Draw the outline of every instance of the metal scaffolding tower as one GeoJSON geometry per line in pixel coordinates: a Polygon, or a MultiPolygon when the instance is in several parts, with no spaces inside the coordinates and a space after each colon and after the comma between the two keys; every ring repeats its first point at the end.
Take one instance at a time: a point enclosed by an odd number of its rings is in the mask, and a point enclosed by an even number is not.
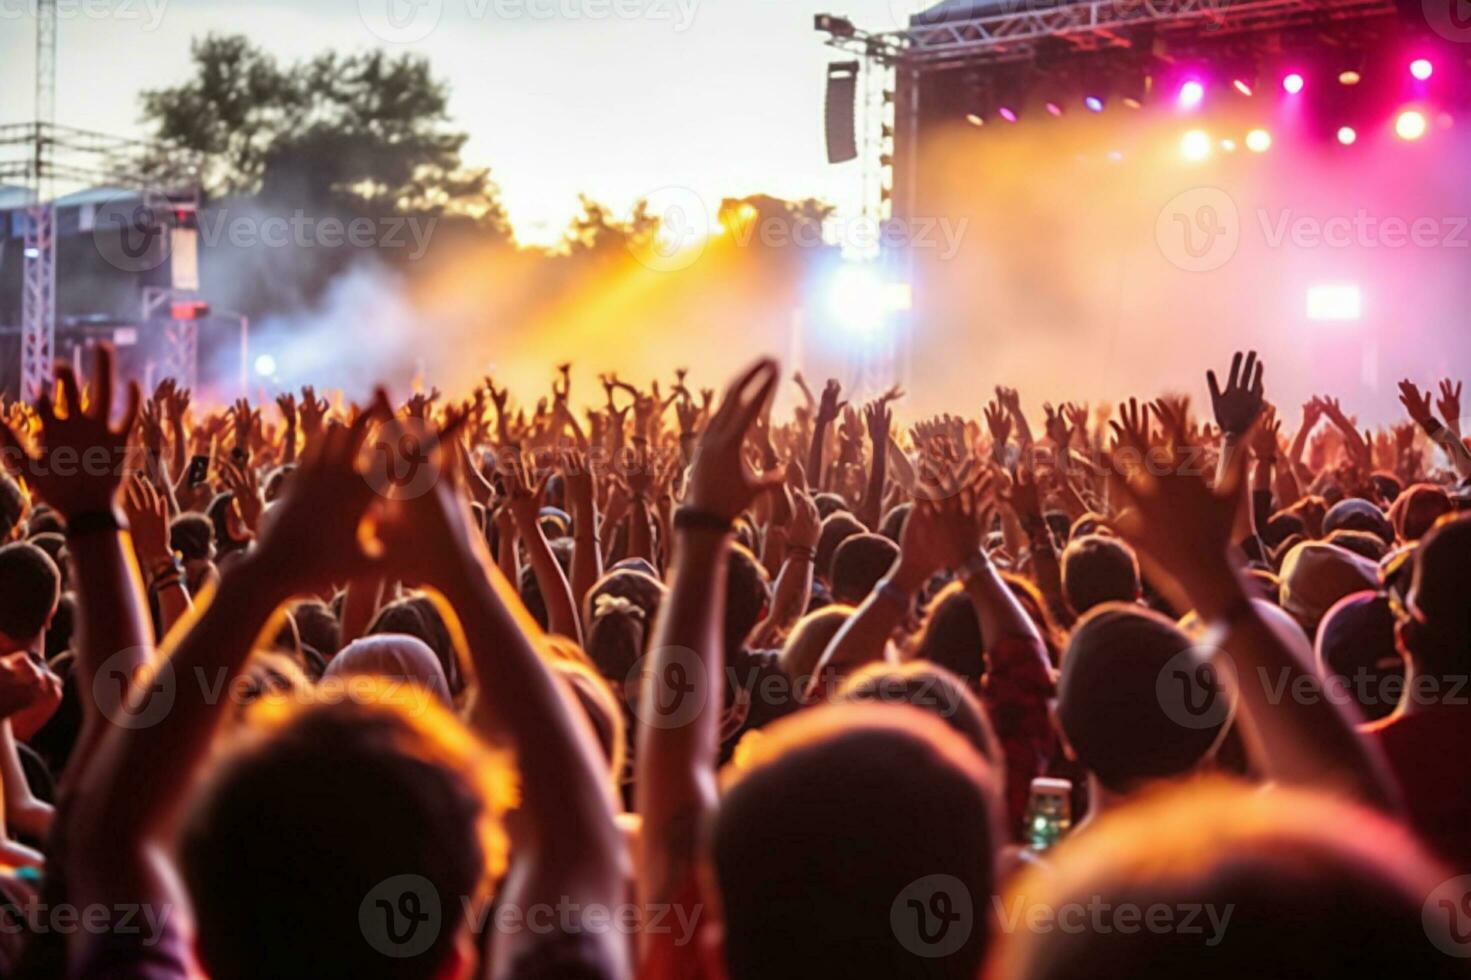
{"type": "Polygon", "coordinates": [[[34,137],[29,186],[30,193],[24,239],[21,397],[35,398],[50,378],[54,353],[56,309],[56,233],[51,176],[51,148],[49,128],[54,120],[57,16],[55,0],[38,0],[36,7],[36,60],[34,137]]]}

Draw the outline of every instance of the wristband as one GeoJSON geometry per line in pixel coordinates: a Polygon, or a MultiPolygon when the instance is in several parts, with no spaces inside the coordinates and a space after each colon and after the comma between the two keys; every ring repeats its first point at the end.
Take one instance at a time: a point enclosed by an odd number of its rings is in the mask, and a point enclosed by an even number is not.
{"type": "Polygon", "coordinates": [[[786,553],[788,557],[800,557],[810,562],[815,559],[815,548],[811,546],[787,544],[786,553]]]}
{"type": "Polygon", "coordinates": [[[1437,419],[1432,417],[1422,423],[1422,428],[1432,439],[1436,437],[1445,426],[1437,419]]]}
{"type": "Polygon", "coordinates": [[[115,509],[110,508],[105,510],[90,511],[68,517],[66,524],[66,536],[70,539],[104,533],[115,533],[128,530],[128,525],[119,516],[115,509]]]}
{"type": "Polygon", "coordinates": [[[976,576],[992,569],[994,564],[984,550],[979,550],[974,554],[966,559],[957,570],[958,576],[963,583],[967,583],[976,576]]]}
{"type": "Polygon", "coordinates": [[[673,522],[674,527],[679,530],[704,530],[727,534],[732,533],[734,529],[733,521],[720,515],[683,505],[675,511],[673,522]]]}

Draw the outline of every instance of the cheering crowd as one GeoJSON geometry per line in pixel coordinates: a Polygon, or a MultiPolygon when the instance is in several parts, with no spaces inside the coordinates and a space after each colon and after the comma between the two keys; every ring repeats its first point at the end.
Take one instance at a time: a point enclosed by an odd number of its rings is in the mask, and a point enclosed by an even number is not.
{"type": "Polygon", "coordinates": [[[642,388],[610,374],[575,391],[571,365],[556,367],[549,391],[513,395],[490,380],[460,401],[432,392],[356,403],[307,388],[266,405],[201,406],[176,384],[123,391],[103,346],[86,380],[59,366],[53,391],[0,409],[0,779],[0,976],[142,978],[945,978],[1471,976],[1471,615],[1471,465],[1457,383],[1401,384],[1402,425],[1364,432],[1337,398],[1318,396],[1289,418],[1252,353],[1207,376],[1208,400],[1168,396],[1104,407],[1063,403],[1029,419],[1011,388],[970,414],[897,422],[905,395],[895,388],[861,404],[760,360],[717,393],[678,375],[642,388]],[[790,418],[771,411],[785,384],[799,396],[790,418]]]}

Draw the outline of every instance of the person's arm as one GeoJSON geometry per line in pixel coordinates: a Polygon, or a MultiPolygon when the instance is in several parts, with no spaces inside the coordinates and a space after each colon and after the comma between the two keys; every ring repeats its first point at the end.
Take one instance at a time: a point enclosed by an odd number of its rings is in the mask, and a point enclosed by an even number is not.
{"type": "Polygon", "coordinates": [[[282,465],[293,465],[297,459],[297,410],[295,396],[288,392],[277,397],[277,404],[282,414],[284,420],[282,465]]]}
{"type": "MultiPolygon", "coordinates": [[[[1320,401],[1315,397],[1304,403],[1302,421],[1289,450],[1287,461],[1295,477],[1298,487],[1312,484],[1312,474],[1304,461],[1303,456],[1310,436],[1322,417],[1323,409],[1320,401]]],[[[1290,506],[1284,502],[1282,506],[1290,506]]]]}
{"type": "Polygon", "coordinates": [[[887,404],[876,400],[865,408],[865,421],[872,448],[872,461],[858,518],[872,531],[877,531],[882,521],[883,494],[887,479],[887,464],[892,416],[887,404]]]}
{"type": "Polygon", "coordinates": [[[73,563],[78,604],[76,679],[83,706],[83,723],[66,777],[81,769],[107,721],[96,701],[96,694],[116,691],[120,700],[136,673],[150,660],[153,644],[141,583],[118,500],[123,468],[114,465],[53,467],[50,460],[68,452],[72,459],[124,460],[128,438],[138,414],[141,397],[136,383],[129,386],[128,402],[120,428],[110,426],[114,381],[112,347],[98,345],[89,408],[83,412],[77,377],[64,363],[56,368],[57,387],[67,412],[63,418],[56,415],[52,390],[45,393],[35,406],[42,424],[39,441],[40,459],[30,457],[7,425],[0,423],[0,449],[7,461],[14,460],[31,488],[63,517],[67,525],[67,547],[73,563]]]}
{"type": "MultiPolygon", "coordinates": [[[[467,511],[453,471],[428,493],[407,503],[382,531],[388,562],[435,590],[474,671],[477,693],[469,723],[488,743],[508,745],[515,753],[519,776],[520,812],[509,871],[496,899],[511,907],[569,909],[566,929],[597,941],[615,976],[627,975],[630,957],[618,930],[598,929],[580,919],[626,903],[628,860],[623,838],[615,823],[612,789],[594,734],[574,696],[550,670],[540,650],[546,638],[520,602],[514,587],[495,569],[467,511]]],[[[490,977],[510,977],[517,960],[548,939],[544,931],[520,930],[498,934],[491,948],[490,977]]]]}
{"type": "Polygon", "coordinates": [[[1462,384],[1447,378],[1440,382],[1440,396],[1436,403],[1441,415],[1445,420],[1445,425],[1458,442],[1463,438],[1461,408],[1462,384]]]}
{"type": "Polygon", "coordinates": [[[1031,560],[1033,577],[1055,619],[1060,623],[1069,624],[1077,617],[1067,600],[1063,586],[1060,561],[1054,538],[1042,510],[1037,484],[1029,470],[1023,466],[1018,471],[1014,479],[1009,501],[1012,514],[1025,535],[1031,560]]]}
{"type": "Polygon", "coordinates": [[[635,782],[636,808],[643,818],[642,846],[638,858],[638,894],[643,908],[676,901],[693,887],[699,834],[716,798],[715,777],[719,754],[727,557],[732,538],[732,524],[763,489],[782,478],[781,472],[755,477],[742,456],[747,431],[774,391],[780,375],[775,362],[763,360],[736,380],[704,430],[690,476],[687,500],[676,522],[670,590],[660,608],[651,645],[650,666],[639,702],[635,782]]]}
{"type": "MultiPolygon", "coordinates": [[[[375,492],[355,466],[371,415],[391,412],[381,394],[373,412],[363,412],[350,428],[335,427],[323,434],[316,451],[299,469],[258,546],[224,570],[218,590],[204,595],[188,621],[172,634],[156,670],[134,686],[127,706],[117,705],[112,716],[128,723],[106,724],[93,757],[76,774],[67,815],[66,876],[70,899],[82,906],[181,903],[175,873],[165,857],[170,825],[185,794],[197,781],[211,750],[212,735],[229,709],[230,699],[214,697],[210,692],[228,688],[247,663],[257,637],[268,631],[275,611],[292,596],[317,593],[337,578],[366,572],[370,560],[362,551],[358,528],[375,492]],[[220,687],[192,682],[198,675],[218,679],[220,687]]],[[[71,940],[75,951],[88,939],[84,930],[71,940]]]]}
{"type": "MultiPolygon", "coordinates": [[[[1250,351],[1244,355],[1238,351],[1234,355],[1226,386],[1222,390],[1213,369],[1207,375],[1215,418],[1223,437],[1221,452],[1218,462],[1217,483],[1221,481],[1240,456],[1244,462],[1249,449],[1248,434],[1264,409],[1264,364],[1258,361],[1256,351],[1250,351]]],[[[1242,541],[1252,534],[1251,514],[1248,500],[1242,497],[1235,523],[1235,540],[1242,541]]]]}
{"type": "Polygon", "coordinates": [[[1034,443],[1032,432],[1021,406],[1019,394],[1016,389],[997,387],[996,392],[998,400],[1014,424],[1020,449],[1024,455],[1029,453],[1034,443]]]}
{"type": "MultiPolygon", "coordinates": [[[[1119,518],[1119,529],[1151,567],[1152,574],[1173,580],[1211,632],[1205,645],[1218,676],[1233,677],[1243,731],[1258,760],[1273,778],[1358,798],[1393,810],[1396,795],[1376,747],[1356,733],[1353,718],[1320,690],[1321,683],[1311,664],[1311,652],[1299,636],[1293,642],[1271,625],[1256,607],[1238,570],[1242,559],[1233,542],[1233,524],[1244,490],[1247,459],[1238,455],[1215,490],[1180,464],[1155,474],[1138,474],[1120,487],[1133,506],[1119,518]],[[1280,697],[1280,691],[1314,691],[1312,697],[1280,697]]],[[[1177,462],[1188,458],[1182,450],[1177,462]]]]}
{"type": "Polygon", "coordinates": [[[528,475],[518,466],[512,466],[509,473],[508,486],[510,496],[509,505],[519,536],[525,545],[529,562],[548,615],[548,625],[551,632],[581,643],[581,632],[570,585],[541,528],[540,516],[541,502],[549,473],[533,488],[528,475]]]}
{"type": "Polygon", "coordinates": [[[827,430],[839,416],[842,409],[847,403],[839,400],[841,388],[836,379],[830,379],[824,388],[817,412],[814,418],[814,429],[805,472],[810,480],[817,480],[820,488],[824,472],[825,450],[824,446],[827,430]]]}
{"type": "Polygon", "coordinates": [[[792,505],[792,520],[785,532],[787,537],[781,566],[773,586],[773,597],[769,613],[753,634],[773,642],[793,626],[805,612],[810,598],[815,554],[821,525],[815,502],[790,481],[798,474],[794,463],[788,476],[792,505]]]}
{"type": "Polygon", "coordinates": [[[158,636],[164,638],[188,611],[192,603],[184,578],[183,566],[170,547],[167,508],[162,496],[148,480],[140,476],[128,483],[123,499],[125,512],[132,531],[131,540],[138,565],[147,580],[149,592],[156,597],[159,609],[158,636]]]}
{"type": "Polygon", "coordinates": [[[602,575],[602,556],[594,480],[586,453],[575,451],[562,454],[562,473],[572,517],[574,542],[571,582],[574,609],[581,610],[588,594],[602,575]]]}
{"type": "Polygon", "coordinates": [[[1431,406],[1431,395],[1428,391],[1422,394],[1413,382],[1407,380],[1400,382],[1401,400],[1410,416],[1444,452],[1461,478],[1471,477],[1471,453],[1460,439],[1434,416],[1431,406]]]}

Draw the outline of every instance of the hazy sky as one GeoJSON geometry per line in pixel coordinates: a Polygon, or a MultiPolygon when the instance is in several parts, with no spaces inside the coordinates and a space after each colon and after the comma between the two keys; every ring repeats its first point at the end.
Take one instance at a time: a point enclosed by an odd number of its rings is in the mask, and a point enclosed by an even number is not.
{"type": "MultiPolygon", "coordinates": [[[[874,29],[888,29],[921,3],[905,0],[754,0],[266,0],[249,4],[207,0],[60,0],[57,122],[126,136],[139,133],[139,91],[178,83],[187,76],[189,41],[210,31],[242,33],[283,59],[296,59],[327,48],[349,51],[373,47],[421,52],[430,58],[436,75],[450,83],[453,122],[470,134],[466,162],[491,167],[518,231],[527,241],[553,239],[576,209],[576,195],[583,191],[622,210],[638,197],[668,187],[690,188],[708,199],[765,191],[781,196],[819,195],[843,206],[855,203],[858,176],[853,165],[830,167],[823,160],[822,101],[827,50],[811,27],[814,12],[841,12],[874,29]]],[[[0,0],[0,122],[20,122],[33,117],[34,0],[0,0]]]]}

